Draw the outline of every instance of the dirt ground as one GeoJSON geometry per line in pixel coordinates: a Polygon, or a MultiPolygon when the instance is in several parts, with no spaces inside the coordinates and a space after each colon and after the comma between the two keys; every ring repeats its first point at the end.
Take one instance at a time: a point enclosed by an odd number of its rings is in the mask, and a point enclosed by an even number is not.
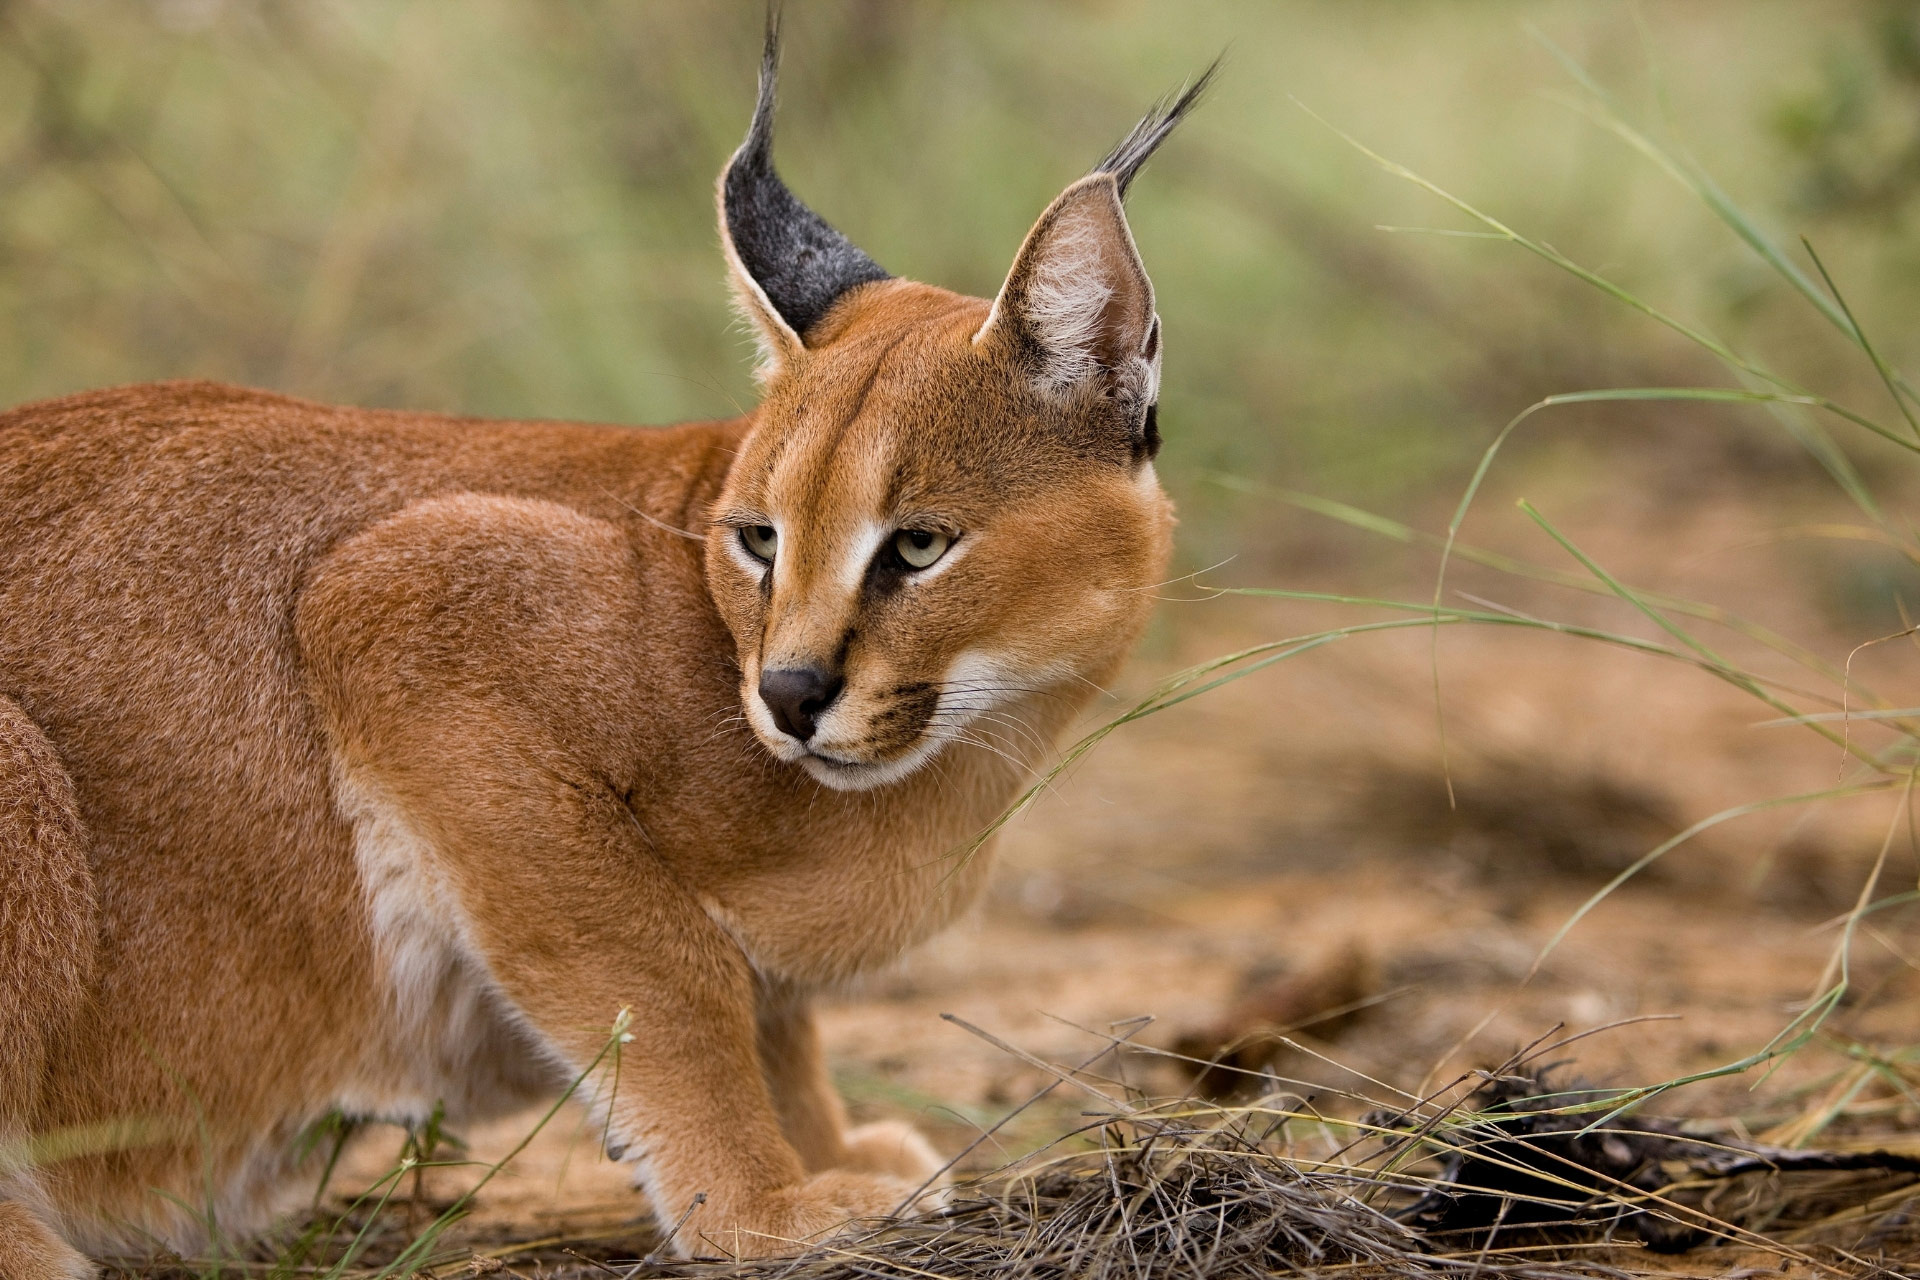
{"type": "MultiPolygon", "coordinates": [[[[1050,1063],[1081,1060],[1124,1020],[1143,1046],[1218,1042],[1246,992],[1313,984],[1331,965],[1362,1009],[1305,1026],[1271,1069],[1319,1111],[1347,1116],[1501,1061],[1524,1044],[1606,1028],[1553,1055],[1596,1084],[1639,1085],[1720,1067],[1763,1048],[1831,978],[1841,917],[1858,896],[1900,806],[1886,795],[1755,814],[1707,831],[1598,904],[1543,961],[1542,948],[1608,878],[1675,832],[1726,807],[1835,785],[1842,755],[1801,728],[1761,726],[1775,714],[1697,669],[1562,637],[1486,629],[1441,634],[1438,655],[1455,805],[1449,807],[1437,736],[1429,632],[1361,637],[1323,648],[1120,731],[1005,833],[994,891],[966,922],[892,968],[825,1002],[825,1039],[856,1117],[908,1116],[953,1152],[1050,1078],[958,1020],[1050,1063]]],[[[1920,1042],[1920,912],[1905,907],[1871,916],[1853,938],[1850,994],[1812,1043],[1776,1066],[1690,1086],[1661,1098],[1654,1111],[1710,1119],[1770,1143],[1920,1148],[1910,1047],[1920,1042]],[[1907,1066],[1906,1094],[1861,1064],[1863,1051],[1907,1066]]],[[[1789,562],[1757,540],[1783,516],[1730,501],[1695,502],[1684,515],[1650,497],[1644,507],[1586,521],[1589,551],[1644,588],[1701,594],[1782,627],[1838,664],[1872,627],[1821,604],[1822,561],[1789,562]]],[[[482,1195],[472,1238],[631,1237],[643,1206],[566,1111],[482,1195]]],[[[1168,616],[1108,711],[1168,671],[1233,647],[1384,614],[1283,601],[1213,598],[1191,582],[1169,586],[1168,616]]],[[[1431,557],[1359,563],[1325,551],[1319,527],[1281,518],[1275,563],[1205,577],[1353,592],[1356,577],[1421,600],[1431,591],[1431,557]]],[[[1616,603],[1530,586],[1467,567],[1453,581],[1470,596],[1651,635],[1616,603]]],[[[1073,1127],[1088,1101],[1064,1088],[980,1145],[966,1165],[988,1169],[1073,1127]]],[[[1852,672],[1901,706],[1916,705],[1913,650],[1883,644],[1857,655],[1852,672]]],[[[1116,1068],[1146,1093],[1179,1093],[1190,1081],[1178,1062],[1138,1052],[1116,1068]]],[[[1906,828],[1897,826],[1874,897],[1914,888],[1917,861],[1906,828]]],[[[400,1135],[377,1129],[361,1141],[341,1185],[390,1162],[400,1135]]],[[[469,1135],[475,1156],[494,1158],[527,1130],[531,1117],[469,1135]]],[[[1570,519],[1597,514],[1570,485],[1570,519]]]]}

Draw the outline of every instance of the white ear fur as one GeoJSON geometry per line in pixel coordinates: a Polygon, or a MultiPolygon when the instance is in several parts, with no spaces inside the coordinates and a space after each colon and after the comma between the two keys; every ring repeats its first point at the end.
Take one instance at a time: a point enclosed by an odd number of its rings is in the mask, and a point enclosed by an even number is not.
{"type": "Polygon", "coordinates": [[[1143,403],[1153,404],[1158,402],[1161,371],[1161,324],[1159,315],[1155,311],[1151,317],[1140,357],[1143,371],[1140,393],[1143,403]]]}
{"type": "Polygon", "coordinates": [[[1046,379],[1058,386],[1070,386],[1090,378],[1097,369],[1097,349],[1102,319],[1116,289],[1102,269],[1104,257],[1099,226],[1085,209],[1068,209],[1054,223],[1044,253],[1036,256],[1024,295],[1024,319],[1047,353],[1046,379]]]}
{"type": "Polygon", "coordinates": [[[1133,242],[1113,177],[1096,173],[1070,186],[1046,211],[1031,230],[982,328],[973,336],[976,344],[1003,334],[1030,344],[1040,357],[1039,381],[1049,390],[1063,394],[1091,382],[1103,370],[1133,381],[1146,380],[1144,403],[1151,403],[1157,389],[1159,357],[1152,287],[1133,242]]]}

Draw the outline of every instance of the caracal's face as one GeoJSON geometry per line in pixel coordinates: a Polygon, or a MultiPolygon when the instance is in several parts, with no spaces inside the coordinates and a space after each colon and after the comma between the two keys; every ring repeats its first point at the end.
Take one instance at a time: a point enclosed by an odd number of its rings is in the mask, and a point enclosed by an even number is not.
{"type": "Polygon", "coordinates": [[[955,742],[970,742],[1028,762],[1037,754],[1023,715],[1056,698],[1075,705],[1114,669],[1143,624],[1167,559],[1172,518],[1148,457],[1110,422],[1114,411],[1096,395],[1063,396],[1035,386],[1016,350],[978,340],[990,304],[905,280],[885,280],[850,293],[809,337],[808,350],[778,371],[713,513],[706,557],[712,594],[737,643],[744,715],[765,749],[837,790],[869,789],[903,778],[955,742]]]}

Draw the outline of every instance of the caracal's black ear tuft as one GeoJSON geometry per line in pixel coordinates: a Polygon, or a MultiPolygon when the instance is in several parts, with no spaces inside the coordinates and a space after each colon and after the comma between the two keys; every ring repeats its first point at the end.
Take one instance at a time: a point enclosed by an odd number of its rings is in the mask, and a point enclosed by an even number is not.
{"type": "Polygon", "coordinates": [[[769,4],[756,107],[746,139],[730,160],[720,180],[721,232],[737,298],[755,329],[763,350],[763,375],[769,376],[804,347],[807,334],[843,294],[861,284],[890,278],[886,271],[792,194],[775,171],[772,158],[779,38],[779,5],[769,4]]]}
{"type": "Polygon", "coordinates": [[[1114,178],[1119,194],[1124,198],[1133,180],[1151,156],[1201,100],[1211,85],[1224,60],[1224,54],[1215,59],[1198,78],[1177,93],[1155,104],[1146,115],[1092,172],[1096,174],[1109,174],[1114,178]]]}
{"type": "Polygon", "coordinates": [[[1008,349],[1026,364],[1040,390],[1069,399],[1093,398],[1110,407],[1136,460],[1150,460],[1160,445],[1156,409],[1162,344],[1153,288],[1133,242],[1122,203],[1128,185],[1155,150],[1199,101],[1220,65],[1218,59],[1194,83],[1154,108],[1094,171],[1065,189],[1034,225],[974,342],[1008,349]]]}

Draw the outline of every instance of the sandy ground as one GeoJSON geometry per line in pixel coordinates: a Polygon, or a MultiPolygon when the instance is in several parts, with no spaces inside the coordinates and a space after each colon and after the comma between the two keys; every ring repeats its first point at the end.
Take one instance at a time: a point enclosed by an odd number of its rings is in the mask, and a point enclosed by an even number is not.
{"type": "MultiPolygon", "coordinates": [[[[1123,1020],[1142,1045],[1168,1046],[1184,1033],[1218,1034],[1244,989],[1307,974],[1348,952],[1365,958],[1366,1009],[1304,1032],[1273,1068],[1328,1114],[1345,1114],[1498,1062],[1522,1045],[1615,1025],[1558,1053],[1593,1082],[1634,1085],[1717,1068],[1762,1048],[1829,982],[1843,914],[1859,893],[1899,807],[1886,795],[1758,814],[1712,829],[1600,903],[1542,960],[1543,947],[1609,877],[1675,831],[1729,806],[1832,786],[1843,776],[1842,753],[1798,728],[1756,727],[1774,713],[1697,669],[1558,637],[1476,630],[1442,635],[1439,656],[1455,807],[1446,802],[1426,632],[1355,639],[1305,655],[1118,733],[1006,833],[994,891],[963,925],[823,1006],[827,1043],[856,1117],[909,1116],[953,1152],[1049,1078],[944,1013],[1053,1063],[1084,1059],[1123,1020]]],[[[1853,937],[1851,995],[1811,1044],[1775,1070],[1704,1082],[1661,1099],[1663,1112],[1711,1118],[1770,1141],[1881,1145],[1920,1122],[1908,1097],[1869,1079],[1849,1050],[1896,1054],[1920,1038],[1920,912],[1877,914],[1853,937]]],[[[1862,636],[1814,607],[1815,578],[1780,574],[1779,557],[1749,547],[1780,515],[1710,502],[1678,517],[1652,504],[1594,523],[1593,551],[1646,588],[1700,592],[1781,625],[1837,663],[1862,636]]],[[[644,1207],[569,1110],[481,1195],[479,1237],[632,1234],[644,1207]]],[[[1229,648],[1379,615],[1278,601],[1212,600],[1180,583],[1177,604],[1111,707],[1173,668],[1229,648]]],[[[1455,584],[1520,608],[1656,634],[1617,603],[1544,590],[1463,568],[1455,584]]],[[[1297,572],[1249,568],[1239,578],[1352,591],[1355,574],[1423,599],[1431,561],[1353,564],[1331,559],[1297,572]]],[[[1071,1127],[1088,1100],[1064,1089],[976,1150],[968,1165],[988,1168],[1071,1127]]],[[[1879,646],[1855,658],[1854,675],[1915,706],[1912,651],[1879,646]]],[[[1174,1061],[1136,1053],[1115,1068],[1148,1093],[1179,1092],[1188,1078],[1174,1061]]],[[[1876,895],[1913,888],[1917,861],[1905,827],[1896,827],[1876,895]]],[[[343,1186],[389,1161],[400,1135],[376,1129],[353,1155],[343,1186]]],[[[494,1158],[529,1127],[531,1117],[469,1135],[475,1156],[494,1158]]]]}

